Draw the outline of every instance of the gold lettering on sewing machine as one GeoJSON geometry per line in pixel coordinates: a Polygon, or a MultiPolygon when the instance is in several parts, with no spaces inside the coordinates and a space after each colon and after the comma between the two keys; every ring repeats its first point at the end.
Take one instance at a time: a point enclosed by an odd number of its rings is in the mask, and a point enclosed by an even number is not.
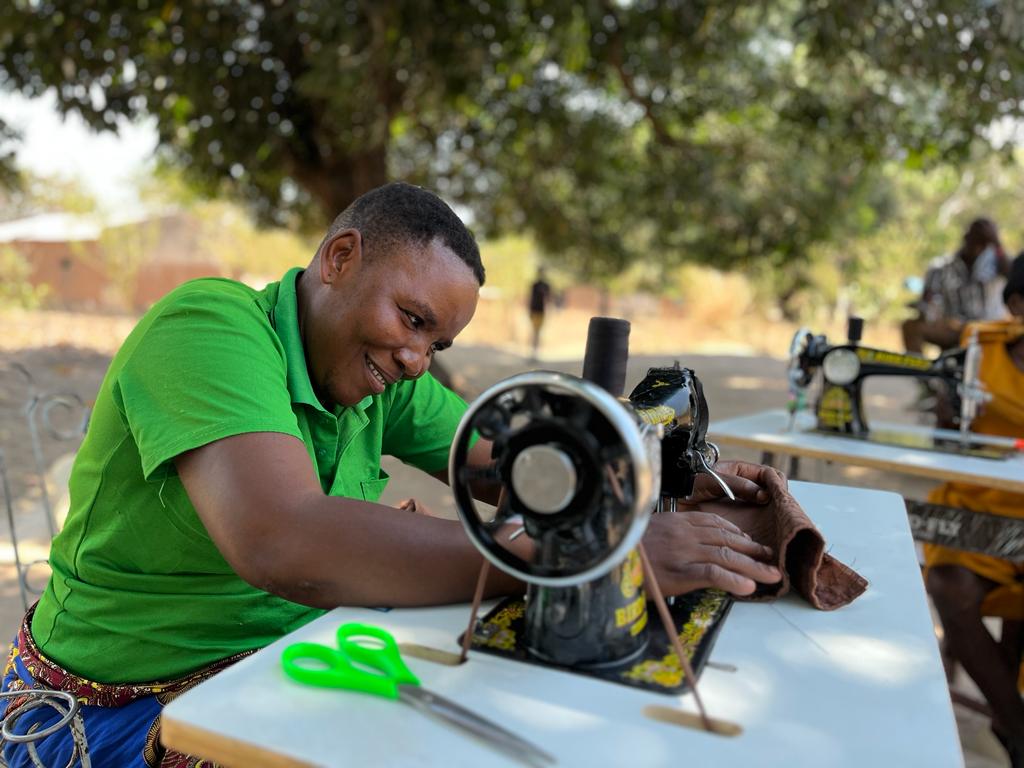
{"type": "Polygon", "coordinates": [[[676,417],[676,412],[672,407],[665,405],[659,405],[648,408],[637,410],[637,414],[642,421],[648,424],[655,425],[660,424],[667,425],[671,424],[676,417]]]}
{"type": "Polygon", "coordinates": [[[646,614],[646,601],[645,597],[641,595],[624,607],[616,609],[615,614],[616,627],[621,627],[629,625],[646,614]]]}
{"type": "Polygon", "coordinates": [[[647,625],[648,618],[648,614],[646,610],[646,603],[645,603],[643,612],[634,624],[629,631],[632,636],[637,636],[642,632],[647,625]]]}
{"type": "Polygon", "coordinates": [[[862,362],[890,365],[922,371],[929,370],[932,365],[931,361],[917,356],[890,352],[862,347],[858,347],[855,351],[862,362]]]}
{"type": "Polygon", "coordinates": [[[850,397],[846,390],[837,386],[831,386],[824,390],[818,410],[819,425],[835,429],[842,429],[849,423],[852,413],[852,405],[850,397]]]}
{"type": "Polygon", "coordinates": [[[642,562],[636,549],[633,549],[629,554],[621,567],[620,574],[621,579],[620,588],[622,594],[624,598],[629,599],[633,598],[642,588],[643,582],[643,573],[642,562]]]}

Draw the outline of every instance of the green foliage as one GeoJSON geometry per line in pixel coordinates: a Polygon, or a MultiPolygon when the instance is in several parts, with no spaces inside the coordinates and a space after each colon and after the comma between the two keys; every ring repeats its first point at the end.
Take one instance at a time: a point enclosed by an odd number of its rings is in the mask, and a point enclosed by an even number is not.
{"type": "Polygon", "coordinates": [[[57,211],[76,214],[88,214],[98,212],[98,202],[92,194],[79,180],[28,175],[22,173],[22,187],[26,195],[26,201],[34,211],[57,211]]]}
{"type": "Polygon", "coordinates": [[[729,323],[738,320],[749,326],[751,318],[762,319],[754,302],[755,295],[752,284],[740,272],[725,273],[706,267],[695,265],[683,265],[672,272],[670,285],[671,295],[678,297],[679,303],[685,310],[688,317],[716,330],[729,323]]]}
{"type": "Polygon", "coordinates": [[[12,308],[31,309],[37,308],[45,297],[46,293],[46,286],[35,286],[30,282],[31,272],[31,267],[27,260],[15,249],[6,245],[0,245],[0,273],[5,277],[0,282],[0,309],[8,309],[12,308]]]}
{"type": "Polygon", "coordinates": [[[942,159],[967,159],[976,139],[983,139],[995,120],[1020,115],[1024,78],[1021,41],[1024,36],[1024,6],[1014,2],[995,3],[972,0],[919,0],[915,2],[822,0],[808,4],[796,21],[796,29],[802,29],[811,55],[817,59],[843,84],[857,78],[862,84],[856,101],[847,102],[847,127],[868,136],[877,135],[877,127],[866,123],[869,119],[886,118],[884,125],[907,150],[908,167],[924,167],[942,159]]]}
{"type": "Polygon", "coordinates": [[[97,210],[96,200],[88,190],[78,181],[37,175],[12,169],[11,174],[8,178],[0,170],[0,220],[9,220],[46,212],[91,213],[97,210]]]}
{"type": "MultiPolygon", "coordinates": [[[[906,278],[923,275],[929,261],[957,250],[969,221],[982,215],[993,219],[999,227],[1004,247],[1011,256],[1024,246],[1024,220],[1021,216],[1020,190],[1024,188],[1024,156],[1005,162],[990,156],[976,159],[960,168],[950,165],[936,166],[926,172],[907,169],[905,165],[891,164],[884,169],[879,187],[888,195],[885,204],[866,205],[859,213],[861,226],[851,228],[845,237],[817,243],[809,251],[808,266],[803,270],[804,282],[788,295],[787,313],[792,317],[817,318],[830,312],[844,315],[849,311],[871,319],[894,320],[910,315],[905,305],[916,297],[905,285],[906,278]]],[[[786,278],[777,275],[761,283],[761,290],[770,296],[786,278]]]]}
{"type": "Polygon", "coordinates": [[[158,220],[148,220],[116,226],[108,226],[103,229],[98,240],[98,247],[94,250],[80,247],[76,249],[82,259],[95,258],[99,260],[104,272],[107,276],[114,296],[119,303],[122,310],[129,311],[134,310],[135,294],[139,272],[151,255],[160,238],[160,224],[158,220]]]}
{"type": "Polygon", "coordinates": [[[214,201],[195,204],[187,210],[197,221],[200,232],[200,248],[233,274],[250,282],[278,281],[285,271],[294,266],[307,266],[319,246],[317,239],[304,237],[284,228],[257,227],[239,206],[225,201],[214,201]]]}
{"type": "Polygon", "coordinates": [[[18,139],[20,139],[20,134],[0,119],[0,192],[7,191],[8,193],[12,191],[17,192],[19,185],[19,175],[14,165],[15,152],[14,147],[18,139]]]}
{"type": "Polygon", "coordinates": [[[61,110],[76,110],[95,128],[114,128],[120,116],[156,115],[163,155],[207,193],[230,191],[268,222],[321,226],[356,195],[393,177],[426,184],[473,211],[480,234],[531,232],[547,257],[584,278],[606,280],[638,262],[653,262],[662,273],[686,261],[774,276],[787,303],[812,282],[803,265],[813,248],[884,219],[884,173],[887,162],[924,170],[967,159],[996,118],[1020,118],[1024,88],[1023,21],[1014,4],[955,0],[762,0],[752,3],[735,0],[507,0],[398,0],[381,4],[346,0],[193,1],[17,0],[0,5],[0,85],[34,95],[55,86],[61,110]]]}
{"type": "Polygon", "coordinates": [[[535,276],[540,262],[536,244],[529,238],[522,236],[509,236],[479,243],[482,258],[486,271],[486,287],[505,295],[517,296],[527,290],[535,276]]]}
{"type": "Polygon", "coordinates": [[[140,181],[140,198],[152,209],[168,208],[187,213],[198,231],[198,250],[225,269],[227,273],[254,283],[279,279],[286,270],[294,266],[303,266],[309,263],[319,244],[319,235],[307,236],[282,227],[258,226],[237,203],[223,198],[209,199],[197,194],[187,183],[180,169],[163,164],[153,173],[140,181]]]}

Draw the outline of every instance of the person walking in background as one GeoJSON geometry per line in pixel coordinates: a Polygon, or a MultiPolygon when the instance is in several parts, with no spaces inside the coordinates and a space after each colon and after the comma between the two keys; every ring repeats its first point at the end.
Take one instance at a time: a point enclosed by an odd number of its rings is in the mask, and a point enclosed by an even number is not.
{"type": "Polygon", "coordinates": [[[996,224],[989,218],[979,218],[972,221],[965,232],[961,246],[956,252],[933,261],[926,272],[922,294],[917,304],[919,315],[904,322],[902,328],[905,348],[909,352],[921,354],[925,342],[937,345],[944,350],[958,346],[964,326],[969,322],[1001,319],[1005,314],[1000,293],[1010,265],[1001,244],[996,224]]]}
{"type": "Polygon", "coordinates": [[[545,278],[546,274],[544,268],[539,268],[536,280],[531,285],[528,308],[532,331],[531,344],[531,361],[536,362],[538,357],[541,330],[544,323],[547,307],[551,297],[551,289],[545,278]]]}

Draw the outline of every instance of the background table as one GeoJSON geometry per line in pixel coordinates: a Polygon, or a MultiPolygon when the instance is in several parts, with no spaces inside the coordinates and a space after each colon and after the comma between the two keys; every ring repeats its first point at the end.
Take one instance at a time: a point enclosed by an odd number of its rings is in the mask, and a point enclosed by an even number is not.
{"type": "MultiPolygon", "coordinates": [[[[847,608],[821,613],[792,595],[772,604],[736,604],[724,626],[711,658],[738,667],[737,673],[705,668],[700,687],[711,715],[738,723],[744,729],[740,737],[728,738],[652,721],[641,713],[647,704],[681,705],[694,712],[692,697],[670,697],[476,653],[460,668],[409,660],[424,685],[509,727],[557,756],[561,766],[815,766],[921,765],[956,766],[963,764],[950,702],[902,500],[894,493],[794,482],[792,490],[831,544],[831,552],[870,580],[869,590],[847,608]]],[[[404,705],[359,694],[303,687],[287,679],[279,667],[282,647],[299,640],[329,643],[338,624],[353,620],[382,624],[400,640],[453,651],[468,620],[468,606],[382,612],[365,609],[336,609],[178,698],[163,711],[165,743],[233,766],[333,765],[372,766],[512,766],[513,761],[404,705]]]]}
{"type": "MultiPolygon", "coordinates": [[[[988,459],[920,449],[888,445],[836,435],[813,432],[816,417],[810,412],[801,412],[790,430],[790,415],[784,409],[776,409],[711,423],[708,432],[709,439],[721,446],[752,448],[769,453],[823,460],[878,469],[944,481],[961,481],[1020,493],[1024,493],[1024,455],[1019,454],[1006,460],[988,459]]],[[[935,431],[924,426],[879,423],[871,423],[874,428],[928,434],[935,431]]]]}

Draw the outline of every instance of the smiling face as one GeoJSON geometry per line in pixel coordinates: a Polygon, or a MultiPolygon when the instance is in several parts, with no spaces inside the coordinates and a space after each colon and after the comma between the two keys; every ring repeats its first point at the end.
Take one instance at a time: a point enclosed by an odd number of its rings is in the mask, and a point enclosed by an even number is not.
{"type": "Polygon", "coordinates": [[[333,404],[351,406],[400,379],[414,379],[426,372],[435,352],[449,346],[474,315],[480,286],[470,267],[438,239],[424,245],[406,244],[367,259],[358,230],[344,230],[324,244],[314,264],[300,277],[299,296],[302,334],[311,381],[318,398],[328,408],[333,404]]]}

